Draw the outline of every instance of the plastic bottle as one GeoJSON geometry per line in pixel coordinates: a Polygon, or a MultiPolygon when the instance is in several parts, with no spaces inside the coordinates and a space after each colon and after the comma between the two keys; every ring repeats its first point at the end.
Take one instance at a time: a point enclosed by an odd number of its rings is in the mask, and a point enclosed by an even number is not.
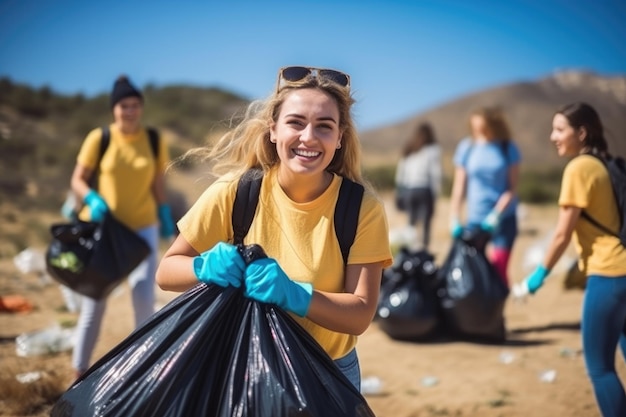
{"type": "Polygon", "coordinates": [[[70,350],[74,344],[74,328],[61,328],[60,325],[56,324],[42,330],[20,334],[16,339],[16,354],[21,357],[26,357],[50,354],[70,350]]]}

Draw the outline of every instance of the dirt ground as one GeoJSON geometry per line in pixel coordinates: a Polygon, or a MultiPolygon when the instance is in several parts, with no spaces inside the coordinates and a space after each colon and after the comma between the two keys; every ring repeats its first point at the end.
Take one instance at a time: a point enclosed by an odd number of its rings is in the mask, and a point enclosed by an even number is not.
{"type": "MultiPolygon", "coordinates": [[[[484,417],[514,417],[539,416],[588,417],[599,416],[590,384],[585,373],[579,332],[582,291],[563,291],[563,261],[540,293],[523,303],[507,302],[505,313],[508,332],[507,341],[504,345],[484,345],[460,341],[419,343],[394,341],[379,329],[375,321],[360,339],[358,349],[364,382],[377,378],[381,386],[378,393],[365,396],[377,417],[477,416],[484,417]],[[546,381],[542,377],[553,376],[546,381]]],[[[0,259],[0,295],[18,294],[30,301],[35,307],[31,312],[18,314],[0,313],[0,372],[5,379],[23,373],[38,371],[62,380],[67,387],[72,381],[69,352],[29,357],[17,357],[15,338],[22,333],[43,329],[55,323],[73,324],[78,316],[66,310],[60,287],[53,282],[46,284],[35,273],[21,274],[11,259],[3,255],[0,259]]],[[[542,252],[538,245],[553,229],[556,218],[555,208],[534,206],[524,208],[520,219],[521,233],[513,253],[510,270],[513,281],[520,281],[530,268],[528,259],[532,253],[542,252]]],[[[132,329],[132,312],[128,288],[124,284],[110,297],[101,334],[94,355],[95,360],[121,341],[132,329]]],[[[446,228],[447,202],[440,200],[434,226],[433,250],[438,266],[442,263],[451,242],[446,228]]],[[[391,229],[396,230],[406,224],[405,216],[393,209],[391,195],[384,195],[391,229]]],[[[15,407],[9,407],[10,401],[0,387],[0,416],[18,415],[15,407]]],[[[158,304],[162,307],[176,295],[158,290],[158,304]]],[[[47,416],[50,408],[49,403],[32,412],[20,415],[47,416]]],[[[618,373],[626,382],[626,368],[622,359],[618,357],[618,373]]]]}

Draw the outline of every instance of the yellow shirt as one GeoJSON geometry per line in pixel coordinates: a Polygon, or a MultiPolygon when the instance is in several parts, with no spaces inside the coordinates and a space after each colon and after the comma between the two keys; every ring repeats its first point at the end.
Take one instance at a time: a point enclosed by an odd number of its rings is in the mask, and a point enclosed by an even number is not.
{"type": "MultiPolygon", "coordinates": [[[[288,276],[295,281],[312,283],[315,289],[330,292],[342,292],[344,288],[344,264],[334,228],[334,211],[342,178],[336,174],[330,186],[319,198],[307,203],[294,203],[278,185],[275,169],[263,179],[256,213],[248,234],[244,240],[245,244],[257,243],[263,247],[269,257],[276,259],[288,276]]],[[[201,254],[220,241],[233,242],[231,215],[238,181],[218,180],[207,189],[178,224],[181,235],[201,254]]],[[[388,237],[388,225],[383,205],[375,196],[366,191],[362,202],[356,236],[348,258],[348,264],[356,264],[382,262],[385,267],[391,266],[392,260],[388,237]]],[[[328,330],[307,319],[293,316],[297,321],[311,334],[333,359],[341,358],[354,348],[358,337],[328,330]]]]}
{"type": "MultiPolygon", "coordinates": [[[[607,169],[597,158],[589,155],[581,155],[571,160],[565,168],[563,176],[559,201],[559,206],[572,206],[581,208],[593,218],[611,230],[618,231],[620,223],[618,210],[607,169]]],[[[626,275],[626,249],[621,244],[617,237],[609,235],[581,216],[574,227],[574,240],[579,259],[579,269],[587,275],[620,276],[626,275]]]]}
{"type": "MultiPolygon", "coordinates": [[[[114,125],[110,125],[110,143],[99,165],[98,192],[104,199],[112,214],[123,223],[134,230],[149,226],[157,222],[157,204],[151,189],[156,169],[163,172],[169,160],[169,154],[165,141],[160,137],[158,159],[155,161],[146,129],[141,129],[135,134],[124,134],[114,125]]],[[[77,162],[84,167],[95,170],[99,155],[102,131],[99,127],[89,133],[84,141],[77,158],[77,162]]],[[[89,220],[88,206],[81,212],[80,219],[89,220]]]]}

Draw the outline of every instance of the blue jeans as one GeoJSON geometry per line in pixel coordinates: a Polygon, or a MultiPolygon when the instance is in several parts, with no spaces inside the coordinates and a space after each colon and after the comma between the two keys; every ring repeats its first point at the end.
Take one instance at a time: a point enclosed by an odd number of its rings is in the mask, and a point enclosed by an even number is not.
{"type": "Polygon", "coordinates": [[[582,318],[582,340],[585,363],[589,377],[592,383],[598,407],[604,417],[621,417],[626,416],[626,394],[616,372],[615,363],[615,352],[619,342],[623,354],[626,358],[626,339],[624,332],[626,321],[626,276],[620,277],[605,277],[593,275],[588,278],[583,305],[582,318]]]}
{"type": "Polygon", "coordinates": [[[339,369],[355,387],[356,389],[360,391],[361,381],[360,369],[358,357],[355,348],[352,351],[343,357],[334,361],[339,369]]]}

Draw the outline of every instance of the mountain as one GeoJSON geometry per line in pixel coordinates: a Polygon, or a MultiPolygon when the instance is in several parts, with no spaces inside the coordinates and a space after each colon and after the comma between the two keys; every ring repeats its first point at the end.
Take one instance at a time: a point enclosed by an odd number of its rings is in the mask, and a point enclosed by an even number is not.
{"type": "Polygon", "coordinates": [[[467,122],[469,114],[474,108],[484,106],[498,106],[505,111],[512,131],[513,139],[520,147],[524,164],[535,169],[542,169],[563,164],[549,140],[552,118],[555,110],[562,105],[577,101],[584,101],[595,107],[603,122],[610,151],[615,154],[626,155],[626,76],[607,77],[588,72],[574,71],[561,71],[534,82],[523,82],[500,86],[471,94],[409,118],[396,124],[362,132],[361,139],[365,157],[371,163],[388,163],[392,160],[396,160],[405,141],[419,122],[427,121],[431,123],[447,158],[448,164],[455,147],[461,138],[467,135],[467,122]]]}

